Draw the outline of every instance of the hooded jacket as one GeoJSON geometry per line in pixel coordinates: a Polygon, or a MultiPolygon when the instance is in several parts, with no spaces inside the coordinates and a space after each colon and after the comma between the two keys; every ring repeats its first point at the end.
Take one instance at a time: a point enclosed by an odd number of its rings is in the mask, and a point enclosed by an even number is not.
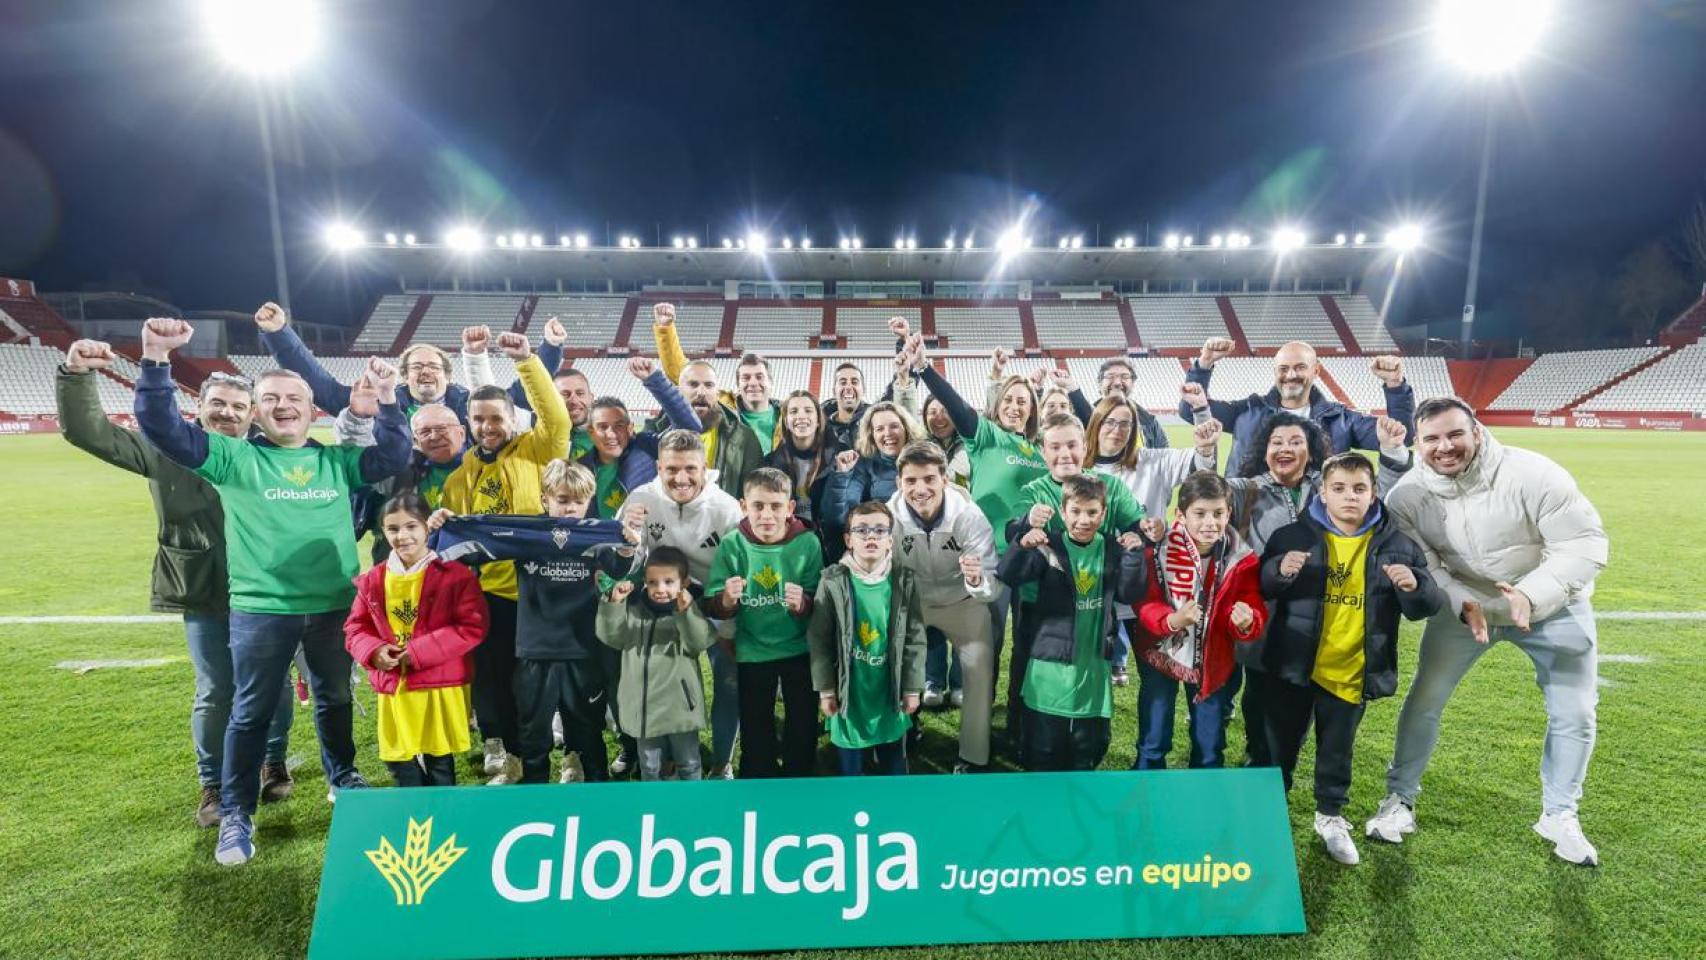
{"type": "MultiPolygon", "coordinates": [[[[825,567],[817,590],[808,635],[813,688],[819,692],[834,692],[842,705],[850,703],[849,688],[854,646],[859,643],[852,571],[842,562],[825,567]]],[[[891,598],[888,635],[890,654],[887,659],[895,710],[901,708],[904,693],[921,693],[925,686],[926,635],[917,578],[912,570],[896,565],[890,570],[891,598]]]]}
{"type": "Polygon", "coordinates": [[[832,451],[853,449],[859,422],[871,407],[870,403],[861,401],[849,422],[841,423],[836,417],[839,408],[836,399],[822,401],[820,408],[825,428],[825,441],[832,451]]]}
{"type": "MultiPolygon", "coordinates": [[[[656,477],[659,432],[644,430],[632,433],[628,444],[617,461],[616,493],[619,497],[615,510],[619,508],[629,494],[656,477]]],[[[654,370],[643,381],[644,388],[659,402],[663,417],[673,425],[697,433],[702,432],[702,425],[675,385],[668,380],[660,370],[654,370]]],[[[601,466],[600,455],[596,445],[580,458],[579,462],[596,475],[601,466]]],[[[607,504],[599,504],[593,508],[601,511],[612,508],[607,504]]]]}
{"type": "Polygon", "coordinates": [[[685,504],[679,504],[669,497],[660,476],[631,491],[622,509],[624,514],[638,506],[645,506],[647,519],[641,540],[642,550],[647,553],[661,546],[671,546],[682,550],[688,557],[691,578],[704,582],[716,553],[718,544],[742,522],[742,512],[738,500],[708,481],[696,497],[685,504]]]}
{"type": "Polygon", "coordinates": [[[998,565],[993,530],[966,490],[950,483],[946,486],[943,504],[934,522],[927,524],[919,518],[899,490],[886,502],[894,518],[894,561],[897,567],[907,568],[915,574],[922,601],[928,607],[944,607],[970,600],[983,603],[993,596],[998,565]],[[982,557],[983,585],[975,590],[967,587],[959,565],[960,556],[967,553],[982,557]]]}
{"type": "MultiPolygon", "coordinates": [[[[467,567],[433,557],[427,561],[413,635],[404,646],[414,667],[407,672],[407,685],[410,690],[459,686],[470,683],[473,677],[472,650],[483,640],[488,624],[488,609],[477,578],[467,567]]],[[[396,694],[400,677],[398,671],[380,671],[371,666],[372,655],[383,645],[397,643],[385,608],[385,563],[380,563],[355,578],[356,596],[345,622],[346,648],[356,663],[366,668],[370,685],[378,694],[396,694]]]]}
{"type": "Polygon", "coordinates": [[[896,458],[879,452],[871,456],[861,456],[850,471],[841,471],[830,465],[823,498],[824,516],[822,522],[835,529],[844,526],[848,515],[855,506],[868,500],[886,501],[896,493],[897,477],[896,458]]]}
{"type": "MultiPolygon", "coordinates": [[[[1072,570],[1061,560],[1068,555],[1061,530],[1049,531],[1047,550],[1021,548],[1016,538],[1001,561],[1000,580],[1015,587],[1028,582],[1038,582],[1037,601],[1026,610],[1025,616],[1038,618],[1030,651],[1030,658],[1071,664],[1077,641],[1076,630],[1078,586],[1072,570]]],[[[1104,535],[1103,590],[1103,657],[1112,660],[1111,626],[1117,603],[1135,603],[1144,597],[1149,573],[1142,551],[1125,551],[1114,538],[1104,535]]]]}
{"type": "Polygon", "coordinates": [[[1424,462],[1395,487],[1386,502],[1400,528],[1422,548],[1432,575],[1445,593],[1451,611],[1460,614],[1464,602],[1479,602],[1490,625],[1510,625],[1509,607],[1496,585],[1502,581],[1522,591],[1530,599],[1532,623],[1551,617],[1576,600],[1591,598],[1594,580],[1607,563],[1609,546],[1601,518],[1567,471],[1541,454],[1502,445],[1477,423],[1480,448],[1468,465],[1455,477],[1441,476],[1424,462]]]}
{"type": "MultiPolygon", "coordinates": [[[[1233,647],[1247,644],[1262,635],[1268,615],[1260,589],[1260,559],[1244,545],[1233,528],[1223,533],[1225,548],[1222,561],[1207,564],[1207,582],[1217,581],[1202,637],[1201,671],[1196,702],[1202,702],[1225,683],[1235,668],[1233,647]],[[1238,631],[1230,621],[1232,606],[1241,601],[1250,607],[1255,619],[1248,631],[1238,631]]],[[[1159,546],[1145,546],[1146,569],[1149,573],[1146,600],[1134,608],[1145,635],[1135,641],[1133,652],[1157,669],[1179,680],[1174,663],[1161,652],[1159,643],[1173,633],[1166,620],[1176,610],[1165,594],[1156,556],[1159,546]]]]}
{"type": "MultiPolygon", "coordinates": [[[[1378,417],[1352,410],[1327,396],[1317,385],[1311,387],[1307,417],[1321,426],[1334,453],[1355,449],[1376,450],[1381,446],[1377,429],[1378,417]]],[[[1277,386],[1264,394],[1252,394],[1240,401],[1209,400],[1209,407],[1212,414],[1234,437],[1229,462],[1235,466],[1243,463],[1246,451],[1267,416],[1282,410],[1277,386]]],[[[1383,386],[1388,416],[1405,425],[1407,442],[1413,429],[1414,389],[1407,381],[1394,388],[1383,386]]],[[[1193,360],[1186,376],[1186,382],[1200,384],[1207,394],[1213,369],[1203,369],[1193,360]]],[[[1188,423],[1193,422],[1193,407],[1181,400],[1179,415],[1188,423]]]]}
{"type": "MultiPolygon", "coordinates": [[[[1327,535],[1336,533],[1321,501],[1315,500],[1303,518],[1278,530],[1268,541],[1261,562],[1261,593],[1272,602],[1262,655],[1263,670],[1298,686],[1310,686],[1321,636],[1327,580],[1327,535]],[[1309,554],[1301,570],[1289,577],[1279,572],[1285,556],[1294,550],[1309,554]]],[[[1417,621],[1434,615],[1444,602],[1444,595],[1430,575],[1421,549],[1403,533],[1376,499],[1362,527],[1371,533],[1365,557],[1363,701],[1391,696],[1396,692],[1398,669],[1397,645],[1401,616],[1417,621]],[[1384,570],[1390,563],[1410,567],[1418,583],[1414,591],[1399,591],[1384,570]]]]}
{"type": "Polygon", "coordinates": [[[622,653],[617,696],[620,729],[642,739],[697,732],[705,727],[704,690],[698,655],[711,647],[717,639],[710,624],[695,606],[661,617],[646,605],[643,586],[638,586],[624,601],[612,601],[607,595],[598,602],[597,635],[604,644],[622,653]]]}

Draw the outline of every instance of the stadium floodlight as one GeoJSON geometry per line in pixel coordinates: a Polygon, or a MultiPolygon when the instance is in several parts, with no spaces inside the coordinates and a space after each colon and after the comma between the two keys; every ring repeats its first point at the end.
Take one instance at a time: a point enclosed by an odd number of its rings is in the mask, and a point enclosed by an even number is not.
{"type": "Polygon", "coordinates": [[[809,236],[802,236],[800,243],[800,248],[804,250],[808,250],[812,248],[812,242],[809,236]]]}
{"type": "Polygon", "coordinates": [[[495,245],[499,247],[503,247],[507,248],[509,245],[509,239],[507,235],[500,234],[495,237],[495,245]]]}
{"type": "Polygon", "coordinates": [[[577,233],[574,237],[574,247],[581,249],[589,248],[589,236],[583,233],[577,233]]]}
{"type": "Polygon", "coordinates": [[[402,239],[404,246],[415,246],[417,243],[417,238],[415,234],[411,233],[405,233],[402,239]]]}
{"type": "Polygon", "coordinates": [[[955,249],[957,245],[955,237],[951,234],[944,240],[943,248],[947,250],[951,250],[955,249]]]}
{"type": "Polygon", "coordinates": [[[1181,238],[1178,234],[1170,233],[1164,236],[1163,245],[1165,249],[1177,249],[1180,245],[1181,238]]]}
{"type": "Polygon", "coordinates": [[[852,240],[852,246],[854,250],[862,250],[862,239],[858,237],[854,237],[852,240]]]}
{"type": "Polygon", "coordinates": [[[1063,236],[1058,239],[1058,248],[1064,250],[1068,248],[1069,244],[1069,239],[1063,236]]]}
{"type": "Polygon", "coordinates": [[[398,242],[398,236],[393,232],[387,232],[383,235],[385,244],[395,246],[398,242]]]}
{"type": "Polygon", "coordinates": [[[453,250],[464,252],[471,252],[478,249],[482,243],[482,238],[478,231],[468,226],[457,226],[445,231],[445,244],[453,250]]]}
{"type": "Polygon", "coordinates": [[[544,239],[542,235],[538,234],[534,234],[529,237],[529,245],[536,248],[544,246],[544,239]]]}
{"type": "Polygon", "coordinates": [[[731,238],[727,237],[723,237],[721,243],[722,247],[725,249],[733,249],[733,242],[731,238]]]}
{"type": "Polygon", "coordinates": [[[746,240],[744,238],[736,239],[736,249],[745,250],[747,246],[746,240]]]}
{"type": "Polygon", "coordinates": [[[1193,246],[1194,238],[1192,235],[1187,234],[1181,238],[1181,246],[1187,248],[1193,246]]]}
{"type": "Polygon", "coordinates": [[[1347,241],[1347,237],[1345,233],[1341,232],[1334,235],[1334,245],[1339,246],[1344,246],[1347,241]]]}
{"type": "Polygon", "coordinates": [[[689,249],[698,249],[698,242],[696,237],[691,236],[687,238],[687,245],[689,249]]]}
{"type": "Polygon", "coordinates": [[[963,242],[962,248],[966,250],[970,250],[974,249],[974,237],[969,235],[963,242]]]}
{"type": "Polygon", "coordinates": [[[898,236],[894,241],[893,248],[897,250],[903,250],[907,249],[906,243],[906,239],[898,236]]]}
{"type": "Polygon", "coordinates": [[[1225,241],[1223,236],[1219,234],[1215,234],[1210,237],[1209,245],[1214,248],[1218,248],[1222,247],[1225,241]]]}
{"type": "Polygon", "coordinates": [[[684,238],[680,236],[673,236],[671,243],[673,248],[678,249],[685,249],[686,245],[686,242],[684,238]]]}
{"type": "Polygon", "coordinates": [[[782,240],[782,247],[789,250],[793,249],[793,241],[791,237],[785,237],[782,240]]]}
{"type": "Polygon", "coordinates": [[[1436,42],[1445,57],[1467,72],[1486,75],[1502,73],[1513,69],[1537,47],[1549,24],[1553,5],[1552,0],[1443,0],[1437,8],[1433,25],[1436,42]]]}
{"type": "Polygon", "coordinates": [[[851,239],[843,236],[839,241],[839,249],[844,250],[851,250],[851,239]]]}
{"type": "Polygon", "coordinates": [[[1386,244],[1402,253],[1410,252],[1420,246],[1423,240],[1423,231],[1419,225],[1411,223],[1401,224],[1386,235],[1386,244]]]}
{"type": "Polygon", "coordinates": [[[766,235],[760,232],[753,231],[748,233],[746,239],[746,248],[750,250],[761,252],[767,249],[768,243],[766,235]]]}
{"type": "Polygon", "coordinates": [[[1354,245],[1363,245],[1367,240],[1367,235],[1363,232],[1356,232],[1353,238],[1354,245]]]}
{"type": "Polygon", "coordinates": [[[335,251],[344,252],[362,244],[364,239],[360,231],[345,223],[333,223],[326,227],[323,234],[326,244],[335,251]]]}
{"type": "Polygon", "coordinates": [[[1281,227],[1274,232],[1271,241],[1271,245],[1278,253],[1289,253],[1302,247],[1306,241],[1306,237],[1302,231],[1293,227],[1281,227]]]}
{"type": "Polygon", "coordinates": [[[1071,239],[1070,246],[1073,249],[1081,249],[1083,246],[1084,239],[1080,234],[1079,236],[1075,236],[1071,239]]]}
{"type": "Polygon", "coordinates": [[[209,39],[218,54],[234,67],[258,76],[275,76],[287,73],[311,57],[320,46],[321,20],[319,5],[313,0],[202,0],[201,11],[209,39]]]}

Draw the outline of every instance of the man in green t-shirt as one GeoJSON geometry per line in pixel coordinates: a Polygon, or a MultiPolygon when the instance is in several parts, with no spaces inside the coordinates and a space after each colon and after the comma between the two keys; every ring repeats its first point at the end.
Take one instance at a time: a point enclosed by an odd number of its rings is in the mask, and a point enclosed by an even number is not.
{"type": "Polygon", "coordinates": [[[196,473],[219,491],[225,523],[231,608],[231,652],[236,694],[226,734],[221,789],[221,822],[215,860],[228,866],[243,863],[253,856],[252,822],[268,725],[283,689],[283,677],[299,645],[302,649],[316,703],[316,723],[331,800],[339,790],[367,786],[356,769],[350,684],[351,659],[344,647],[342,624],[355,595],[351,581],[359,567],[349,499],[353,488],[397,474],[408,462],[410,444],[395,392],[396,368],[375,357],[352,392],[377,405],[374,447],[327,447],[309,438],[315,407],[307,381],[285,370],[265,374],[256,382],[256,421],[265,436],[248,441],[193,429],[178,415],[169,354],[189,341],[194,329],[181,319],[149,319],[143,326],[143,364],[137,384],[135,414],[144,437],[168,458],[196,473]]]}
{"type": "MultiPolygon", "coordinates": [[[[583,455],[574,458],[592,472],[595,478],[595,494],[587,515],[612,520],[618,515],[629,493],[656,478],[659,430],[635,431],[630,413],[623,401],[615,396],[603,396],[593,401],[587,420],[594,447],[583,455]]],[[[632,357],[627,364],[628,370],[657,401],[664,416],[673,426],[700,433],[704,426],[681,392],[648,357],[632,357]]]]}
{"type": "Polygon", "coordinates": [[[705,605],[709,616],[734,620],[742,738],[741,778],[778,777],[778,755],[782,776],[811,776],[817,735],[817,712],[806,633],[823,564],[820,540],[793,516],[792,482],[787,475],[773,468],[759,468],[746,475],[742,505],[745,516],[736,531],[722,538],[707,576],[705,605]],[[784,731],[779,755],[773,703],[780,684],[784,707],[784,731]]]}

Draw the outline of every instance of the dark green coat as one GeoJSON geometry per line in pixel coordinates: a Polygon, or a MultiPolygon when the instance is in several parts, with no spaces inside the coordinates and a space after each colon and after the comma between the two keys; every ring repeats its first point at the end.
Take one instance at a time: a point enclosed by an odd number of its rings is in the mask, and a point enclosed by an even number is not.
{"type": "Polygon", "coordinates": [[[643,739],[695,732],[705,727],[706,715],[699,655],[717,643],[714,629],[696,607],[659,618],[644,606],[641,585],[625,601],[617,602],[606,597],[599,599],[596,626],[598,639],[621,654],[620,678],[617,694],[622,732],[643,739]]]}
{"type": "Polygon", "coordinates": [[[97,391],[97,373],[71,373],[61,367],[56,378],[56,400],[62,433],[70,444],[108,463],[148,479],[157,519],[157,550],[152,575],[150,608],[157,612],[223,614],[229,609],[223,510],[217,491],[199,476],[168,459],[135,432],[114,425],[102,411],[97,391]]]}
{"type": "MultiPolygon", "coordinates": [[[[850,570],[841,562],[824,567],[815,597],[807,638],[814,689],[821,693],[834,691],[843,706],[849,702],[848,687],[857,623],[850,570]]],[[[925,687],[926,636],[921,599],[913,569],[898,566],[891,569],[891,610],[889,623],[890,663],[896,709],[901,709],[904,693],[922,693],[925,687]]]]}

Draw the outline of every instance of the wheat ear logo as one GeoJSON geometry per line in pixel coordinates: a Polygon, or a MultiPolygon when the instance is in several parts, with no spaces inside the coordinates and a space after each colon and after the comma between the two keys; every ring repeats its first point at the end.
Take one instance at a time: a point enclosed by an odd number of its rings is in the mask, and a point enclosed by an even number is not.
{"type": "Polygon", "coordinates": [[[298,487],[305,487],[313,478],[315,474],[298,464],[288,472],[284,472],[280,475],[287,481],[298,487]]]}
{"type": "Polygon", "coordinates": [[[418,905],[429,888],[466,852],[466,848],[455,846],[456,837],[454,833],[429,854],[433,820],[430,816],[423,822],[417,822],[411,817],[408,822],[404,853],[400,856],[387,837],[381,836],[378,849],[365,851],[366,855],[391,886],[398,906],[418,905]]]}
{"type": "Polygon", "coordinates": [[[858,629],[859,640],[863,646],[868,647],[875,643],[879,639],[880,635],[879,631],[871,623],[864,621],[860,621],[858,629]]]}
{"type": "Polygon", "coordinates": [[[774,590],[781,581],[779,574],[767,564],[752,578],[757,584],[767,590],[774,590]]]}
{"type": "Polygon", "coordinates": [[[1096,586],[1096,577],[1087,569],[1083,567],[1078,567],[1074,579],[1076,589],[1079,596],[1088,596],[1096,586]]]}

